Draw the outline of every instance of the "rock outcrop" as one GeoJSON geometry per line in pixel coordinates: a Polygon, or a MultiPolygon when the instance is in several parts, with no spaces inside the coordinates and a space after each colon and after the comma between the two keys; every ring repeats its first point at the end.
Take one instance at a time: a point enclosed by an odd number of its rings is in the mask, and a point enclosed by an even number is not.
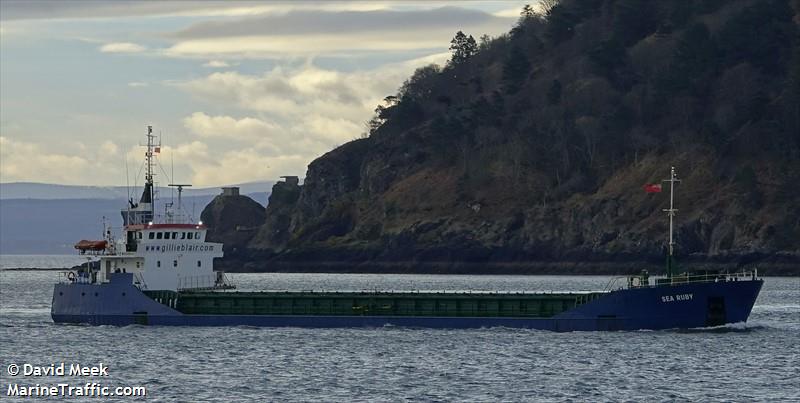
{"type": "Polygon", "coordinates": [[[291,217],[300,194],[301,187],[300,187],[296,177],[292,177],[283,182],[278,182],[274,185],[270,194],[266,211],[266,219],[264,225],[260,227],[258,232],[255,237],[251,240],[250,244],[253,249],[265,249],[277,252],[281,252],[289,240],[291,235],[291,217]]]}
{"type": "Polygon", "coordinates": [[[264,207],[249,197],[238,195],[232,196],[218,195],[205,207],[201,214],[201,219],[208,228],[207,238],[208,242],[222,242],[224,246],[224,251],[227,257],[232,258],[239,257],[246,249],[247,245],[265,223],[266,213],[264,207]]]}

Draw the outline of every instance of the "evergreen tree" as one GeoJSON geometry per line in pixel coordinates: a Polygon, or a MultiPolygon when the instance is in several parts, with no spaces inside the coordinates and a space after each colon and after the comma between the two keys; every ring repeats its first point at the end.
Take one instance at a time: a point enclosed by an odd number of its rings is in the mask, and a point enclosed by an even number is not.
{"type": "Polygon", "coordinates": [[[515,25],[511,30],[510,33],[512,37],[518,37],[522,35],[526,30],[526,26],[530,23],[535,19],[537,14],[532,7],[527,3],[523,8],[520,13],[520,17],[515,25]]]}
{"type": "Polygon", "coordinates": [[[520,14],[521,20],[522,21],[524,21],[535,17],[536,14],[533,8],[528,4],[525,4],[520,14]]]}
{"type": "Polygon", "coordinates": [[[477,43],[471,35],[468,36],[461,31],[458,31],[455,36],[451,41],[451,45],[449,49],[451,50],[453,54],[451,60],[451,65],[457,65],[463,63],[475,54],[478,48],[477,43]]]}

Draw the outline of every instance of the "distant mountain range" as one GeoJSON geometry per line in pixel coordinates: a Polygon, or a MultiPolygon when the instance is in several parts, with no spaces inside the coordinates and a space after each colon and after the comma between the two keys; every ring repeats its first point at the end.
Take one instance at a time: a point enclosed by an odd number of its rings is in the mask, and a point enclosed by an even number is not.
{"type": "MultiPolygon", "coordinates": [[[[114,186],[83,186],[22,182],[14,182],[12,183],[0,183],[0,199],[86,199],[125,199],[129,196],[137,199],[142,190],[141,186],[136,187],[114,186]]],[[[268,192],[274,182],[266,181],[261,181],[232,185],[228,185],[239,187],[241,194],[268,192]]],[[[210,187],[208,188],[187,188],[183,191],[185,196],[204,196],[220,194],[220,187],[210,187]]],[[[159,193],[165,198],[173,195],[173,188],[167,187],[157,187],[159,193]]]]}
{"type": "MultiPolygon", "coordinates": [[[[118,234],[121,223],[120,210],[126,206],[127,188],[122,186],[105,187],[83,186],[72,186],[32,183],[0,183],[0,254],[75,254],[73,244],[82,239],[101,239],[104,216],[118,234]]],[[[198,221],[201,211],[220,192],[220,188],[186,189],[183,199],[184,209],[198,221]]],[[[249,196],[262,205],[266,205],[272,182],[258,182],[239,185],[241,194],[249,196]]],[[[161,196],[156,203],[156,214],[164,214],[164,203],[172,201],[172,188],[158,188],[161,196]]],[[[138,200],[141,187],[131,191],[131,197],[138,200]]]]}

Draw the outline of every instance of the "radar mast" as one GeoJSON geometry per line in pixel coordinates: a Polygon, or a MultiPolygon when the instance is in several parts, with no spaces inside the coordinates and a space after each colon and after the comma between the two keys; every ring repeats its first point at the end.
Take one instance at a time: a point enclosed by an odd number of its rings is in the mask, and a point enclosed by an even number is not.
{"type": "Polygon", "coordinates": [[[674,166],[672,166],[669,179],[662,180],[662,182],[668,182],[670,187],[670,204],[669,209],[663,209],[667,214],[669,218],[668,252],[667,263],[667,277],[671,278],[673,275],[673,270],[675,265],[674,258],[674,248],[673,225],[673,219],[678,209],[674,209],[674,186],[676,182],[682,182],[677,177],[674,166]]]}

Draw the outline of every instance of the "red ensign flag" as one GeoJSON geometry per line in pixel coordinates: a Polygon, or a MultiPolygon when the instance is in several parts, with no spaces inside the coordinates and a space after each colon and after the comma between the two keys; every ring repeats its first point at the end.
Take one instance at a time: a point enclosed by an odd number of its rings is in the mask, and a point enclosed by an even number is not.
{"type": "Polygon", "coordinates": [[[662,185],[660,184],[645,184],[644,187],[645,192],[650,193],[657,193],[662,191],[662,185]]]}

